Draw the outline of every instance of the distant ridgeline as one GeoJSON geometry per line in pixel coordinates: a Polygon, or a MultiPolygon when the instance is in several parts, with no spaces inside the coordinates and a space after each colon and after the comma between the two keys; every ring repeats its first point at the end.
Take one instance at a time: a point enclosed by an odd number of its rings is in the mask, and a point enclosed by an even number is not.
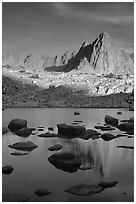
{"type": "Polygon", "coordinates": [[[61,56],[61,59],[57,56],[53,57],[42,56],[30,54],[29,55],[9,54],[3,56],[2,59],[2,63],[3,67],[22,70],[49,71],[68,72],[72,70],[79,70],[92,73],[105,74],[111,74],[109,73],[125,75],[127,74],[132,75],[134,74],[134,52],[130,55],[123,50],[122,50],[111,40],[110,36],[106,33],[100,33],[100,34],[96,39],[96,40],[91,43],[90,44],[85,41],[80,48],[77,53],[70,52],[68,51],[61,56]]]}

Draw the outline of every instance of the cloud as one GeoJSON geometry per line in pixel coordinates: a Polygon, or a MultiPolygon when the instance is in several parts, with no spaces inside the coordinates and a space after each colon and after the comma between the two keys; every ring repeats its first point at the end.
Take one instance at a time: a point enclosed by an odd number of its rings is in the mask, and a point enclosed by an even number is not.
{"type": "MultiPolygon", "coordinates": [[[[79,3],[55,2],[54,5],[55,11],[56,9],[57,14],[64,18],[69,18],[74,20],[75,19],[79,19],[89,21],[104,23],[121,24],[125,24],[134,23],[134,17],[132,12],[128,12],[126,15],[126,11],[124,11],[124,15],[121,7],[121,4],[123,7],[123,4],[113,3],[115,4],[108,3],[110,4],[105,4],[103,1],[103,4],[91,3],[79,3]],[[111,6],[113,6],[117,9],[117,13],[116,11],[112,12],[110,12],[111,10],[111,6]],[[104,11],[104,4],[106,8],[104,11]],[[120,14],[119,10],[121,10],[122,11],[120,14]],[[84,6],[82,10],[82,8],[83,4],[84,6]],[[91,9],[91,5],[93,5],[92,7],[91,9]],[[92,10],[95,9],[96,7],[96,10],[92,10]],[[96,6],[97,4],[97,8],[96,6]],[[78,8],[80,9],[77,9],[78,8]]],[[[126,9],[125,7],[124,9],[126,9]]]]}

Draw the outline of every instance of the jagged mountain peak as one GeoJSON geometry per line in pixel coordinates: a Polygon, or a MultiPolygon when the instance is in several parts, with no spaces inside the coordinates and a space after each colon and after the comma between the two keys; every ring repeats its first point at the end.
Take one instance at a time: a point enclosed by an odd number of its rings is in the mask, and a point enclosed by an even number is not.
{"type": "Polygon", "coordinates": [[[110,37],[108,33],[106,32],[101,32],[99,35],[100,38],[110,39],[110,37]]]}

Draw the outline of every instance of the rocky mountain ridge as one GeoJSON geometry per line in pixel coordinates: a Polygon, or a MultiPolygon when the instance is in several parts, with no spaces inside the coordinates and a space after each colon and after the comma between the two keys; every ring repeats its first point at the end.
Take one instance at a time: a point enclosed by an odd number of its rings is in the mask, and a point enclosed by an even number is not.
{"type": "Polygon", "coordinates": [[[115,73],[124,75],[125,74],[133,74],[134,72],[133,66],[134,68],[133,60],[133,56],[131,56],[124,51],[122,50],[116,45],[112,41],[110,37],[107,33],[100,33],[100,34],[96,39],[96,40],[89,44],[85,40],[77,53],[70,52],[68,51],[63,54],[60,58],[56,55],[55,57],[50,57],[30,54],[26,55],[12,54],[4,55],[2,59],[2,63],[3,67],[11,68],[16,69],[20,69],[36,71],[36,72],[40,71],[44,72],[45,71],[51,71],[68,72],[72,70],[78,70],[91,73],[106,74],[115,73]]]}

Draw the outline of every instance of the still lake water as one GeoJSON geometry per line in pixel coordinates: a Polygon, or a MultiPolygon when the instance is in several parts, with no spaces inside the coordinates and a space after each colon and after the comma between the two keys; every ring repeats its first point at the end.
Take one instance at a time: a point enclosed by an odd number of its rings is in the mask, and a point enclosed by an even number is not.
{"type": "MultiPolygon", "coordinates": [[[[89,140],[78,139],[50,138],[40,138],[36,136],[42,132],[38,131],[38,127],[43,126],[44,128],[44,132],[47,132],[48,127],[53,127],[55,132],[57,132],[56,124],[65,123],[70,124],[75,120],[82,120],[83,122],[78,124],[84,124],[87,129],[90,128],[94,129],[94,125],[103,125],[105,115],[109,115],[118,118],[119,120],[128,119],[134,116],[134,113],[124,109],[78,109],[70,108],[72,109],[60,108],[53,109],[37,108],[10,108],[3,111],[2,122],[2,127],[7,127],[10,121],[15,118],[20,118],[28,120],[28,127],[36,127],[35,135],[31,135],[26,139],[17,136],[10,132],[2,136],[2,156],[3,160],[2,165],[11,165],[15,168],[11,175],[3,175],[2,183],[3,185],[3,193],[21,193],[25,194],[29,197],[29,201],[105,201],[133,201],[134,179],[134,151],[130,149],[117,148],[116,145],[129,145],[133,146],[134,142],[133,138],[124,137],[115,139],[108,142],[101,139],[89,140]],[[77,152],[81,159],[83,166],[87,164],[91,165],[91,169],[85,170],[80,169],[74,173],[68,173],[56,168],[48,162],[48,157],[55,153],[48,150],[47,148],[57,143],[62,144],[64,148],[59,151],[70,150],[74,152],[77,152]],[[106,190],[98,194],[91,196],[82,196],[82,197],[71,195],[65,192],[64,191],[68,188],[78,184],[96,184],[102,181],[119,181],[115,188],[106,189],[106,190]],[[10,154],[16,151],[8,147],[8,145],[21,141],[31,141],[39,146],[27,155],[23,156],[14,156],[10,154]],[[52,194],[41,197],[38,197],[33,193],[40,188],[47,188],[52,194]],[[74,111],[79,111],[81,115],[74,115],[74,111]],[[117,114],[118,111],[122,111],[122,115],[117,114]]],[[[111,131],[106,131],[115,135],[121,133],[118,129],[111,131]]],[[[98,132],[106,133],[103,132],[98,130],[98,132]]]]}

